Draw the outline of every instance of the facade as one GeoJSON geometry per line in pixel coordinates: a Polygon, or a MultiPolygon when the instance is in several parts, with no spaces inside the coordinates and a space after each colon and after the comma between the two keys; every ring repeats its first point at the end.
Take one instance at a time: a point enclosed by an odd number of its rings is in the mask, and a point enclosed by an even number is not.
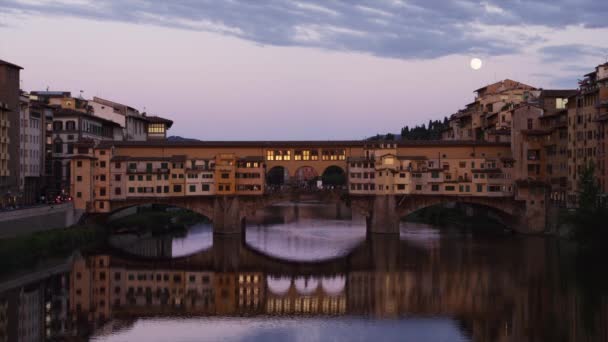
{"type": "Polygon", "coordinates": [[[94,144],[103,141],[119,140],[122,134],[121,127],[114,122],[97,117],[91,114],[71,109],[57,109],[53,115],[53,124],[52,150],[54,185],[53,187],[61,191],[69,189],[70,181],[70,158],[78,152],[75,147],[80,143],[85,142],[89,142],[94,144]]]}
{"type": "Polygon", "coordinates": [[[258,142],[176,143],[161,142],[144,144],[112,142],[107,141],[71,156],[71,186],[76,208],[98,212],[112,211],[112,203],[161,197],[172,198],[237,195],[242,196],[260,196],[271,190],[267,181],[268,170],[278,167],[289,169],[288,175],[295,178],[303,167],[315,170],[315,174],[322,174],[330,167],[340,167],[347,175],[349,192],[354,195],[440,195],[496,197],[514,197],[514,165],[509,144],[440,142],[410,145],[391,142],[364,143],[360,142],[258,142]]]}
{"type": "Polygon", "coordinates": [[[596,67],[594,71],[585,75],[584,79],[580,82],[577,94],[568,98],[568,202],[574,205],[578,199],[579,183],[580,176],[586,167],[592,164],[595,166],[595,175],[604,194],[608,193],[608,180],[606,174],[606,117],[608,113],[608,63],[596,67]]]}
{"type": "Polygon", "coordinates": [[[122,127],[123,131],[122,140],[137,141],[145,141],[148,137],[148,121],[144,114],[141,114],[139,111],[132,107],[97,97],[94,97],[89,103],[95,116],[117,123],[122,127]]]}
{"type": "Polygon", "coordinates": [[[45,158],[44,149],[46,128],[45,121],[45,117],[43,112],[34,107],[26,93],[21,96],[20,120],[20,177],[19,188],[22,195],[21,204],[33,204],[40,200],[39,196],[43,185],[45,168],[45,158]]]}
{"type": "Polygon", "coordinates": [[[503,80],[475,90],[476,96],[474,102],[467,104],[465,108],[452,115],[449,120],[449,127],[442,135],[442,140],[472,140],[498,142],[508,142],[510,131],[510,115],[509,110],[520,103],[529,101],[531,97],[538,96],[538,90],[531,86],[508,79],[503,80]]]}
{"type": "Polygon", "coordinates": [[[5,134],[0,135],[0,207],[16,204],[18,200],[20,169],[19,153],[20,153],[19,141],[20,137],[20,92],[19,88],[20,80],[20,72],[22,68],[14,64],[0,60],[0,131],[5,134]]]}

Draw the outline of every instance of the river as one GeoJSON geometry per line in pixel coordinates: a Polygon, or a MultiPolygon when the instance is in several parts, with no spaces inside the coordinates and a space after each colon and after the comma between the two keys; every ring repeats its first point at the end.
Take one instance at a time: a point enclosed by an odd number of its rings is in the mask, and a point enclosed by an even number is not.
{"type": "Polygon", "coordinates": [[[249,219],[244,238],[213,236],[210,224],[196,224],[183,236],[113,236],[108,246],[97,250],[77,251],[65,264],[0,284],[0,341],[37,341],[66,339],[70,336],[95,341],[475,341],[608,341],[608,296],[605,266],[591,264],[577,253],[573,247],[550,238],[517,236],[506,231],[441,227],[402,222],[400,236],[367,236],[363,218],[353,216],[346,207],[308,204],[288,204],[269,208],[249,219]]]}

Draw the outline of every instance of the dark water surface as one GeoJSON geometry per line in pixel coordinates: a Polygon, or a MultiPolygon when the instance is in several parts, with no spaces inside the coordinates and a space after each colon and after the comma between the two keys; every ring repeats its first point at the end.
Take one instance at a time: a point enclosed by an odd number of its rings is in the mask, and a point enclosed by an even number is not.
{"type": "Polygon", "coordinates": [[[366,236],[364,221],[342,207],[299,204],[273,207],[249,219],[245,238],[213,236],[211,226],[203,224],[192,227],[184,237],[155,237],[115,236],[110,239],[111,247],[75,254],[69,262],[28,277],[0,283],[0,341],[35,341],[60,340],[73,335],[72,340],[117,341],[580,341],[608,341],[608,292],[605,287],[606,269],[602,262],[581,264],[581,259],[572,248],[551,239],[515,236],[504,232],[435,227],[403,222],[400,236],[366,236]]]}

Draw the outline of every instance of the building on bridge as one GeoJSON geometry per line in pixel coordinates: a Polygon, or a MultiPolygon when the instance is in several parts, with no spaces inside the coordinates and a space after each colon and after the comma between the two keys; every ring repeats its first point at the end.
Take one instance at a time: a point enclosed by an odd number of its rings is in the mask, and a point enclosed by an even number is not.
{"type": "MultiPolygon", "coordinates": [[[[269,175],[278,169],[289,179],[297,179],[303,168],[335,183],[335,178],[323,177],[331,170],[343,174],[346,182],[343,191],[368,218],[382,206],[387,213],[375,217],[391,216],[391,232],[400,217],[423,207],[453,201],[459,201],[497,208],[518,219],[535,219],[535,231],[543,230],[545,219],[543,207],[546,203],[543,185],[530,180],[513,178],[515,162],[509,144],[466,141],[398,142],[331,141],[325,142],[306,141],[276,142],[120,142],[108,141],[79,150],[71,159],[71,185],[75,208],[93,213],[109,213],[128,206],[149,203],[163,203],[192,209],[212,219],[215,225],[228,220],[234,232],[247,214],[279,200],[288,200],[289,182],[276,189],[269,175]],[[388,204],[372,203],[381,198],[392,198],[388,204]],[[525,210],[533,205],[537,207],[533,213],[525,210]]],[[[342,187],[331,185],[334,190],[342,187]]],[[[388,222],[377,222],[384,226],[388,222]]]]}

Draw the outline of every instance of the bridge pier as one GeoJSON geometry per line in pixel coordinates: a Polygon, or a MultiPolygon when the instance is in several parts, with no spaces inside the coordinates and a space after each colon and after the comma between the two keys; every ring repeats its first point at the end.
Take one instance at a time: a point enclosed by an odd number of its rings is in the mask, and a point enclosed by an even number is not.
{"type": "Polygon", "coordinates": [[[367,232],[373,234],[399,234],[399,228],[400,218],[397,211],[396,196],[392,195],[377,195],[373,197],[373,203],[366,219],[367,232]]]}
{"type": "Polygon", "coordinates": [[[213,230],[213,234],[242,234],[245,228],[245,217],[242,213],[240,200],[238,196],[223,196],[221,197],[215,197],[213,205],[213,218],[212,216],[213,230]]]}

